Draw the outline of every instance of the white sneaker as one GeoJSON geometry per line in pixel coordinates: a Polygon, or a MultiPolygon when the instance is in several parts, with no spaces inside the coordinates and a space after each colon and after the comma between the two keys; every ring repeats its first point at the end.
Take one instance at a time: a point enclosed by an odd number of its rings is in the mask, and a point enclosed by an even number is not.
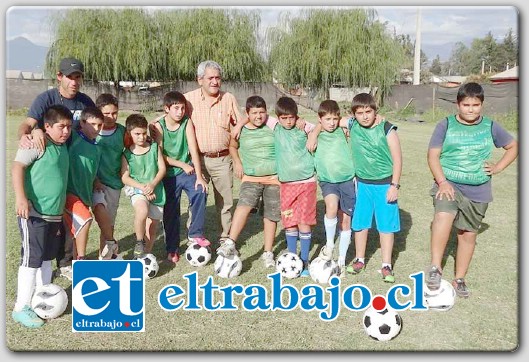
{"type": "Polygon", "coordinates": [[[261,257],[261,258],[263,261],[265,268],[275,267],[275,264],[273,252],[269,251],[264,251],[261,257]]]}
{"type": "Polygon", "coordinates": [[[234,255],[238,255],[238,253],[235,247],[235,245],[234,241],[230,239],[226,239],[225,241],[221,242],[221,244],[217,250],[217,254],[224,257],[228,257],[234,255]]]}
{"type": "Polygon", "coordinates": [[[105,245],[101,253],[101,259],[104,260],[110,260],[114,254],[117,254],[118,248],[118,246],[115,240],[107,240],[105,245]]]}
{"type": "Polygon", "coordinates": [[[326,244],[325,246],[323,246],[319,254],[319,256],[321,259],[328,260],[332,260],[333,250],[333,248],[328,248],[326,244]]]}
{"type": "Polygon", "coordinates": [[[73,279],[73,275],[72,266],[70,265],[68,266],[60,267],[60,268],[56,270],[56,276],[61,276],[66,278],[70,281],[74,280],[73,279]]]}

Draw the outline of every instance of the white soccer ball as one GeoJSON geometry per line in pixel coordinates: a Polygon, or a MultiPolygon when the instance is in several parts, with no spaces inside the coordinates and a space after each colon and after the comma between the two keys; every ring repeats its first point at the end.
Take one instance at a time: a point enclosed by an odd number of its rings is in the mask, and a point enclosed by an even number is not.
{"type": "Polygon", "coordinates": [[[159,265],[156,258],[153,254],[149,253],[137,259],[143,261],[144,265],[144,275],[149,279],[154,278],[157,274],[159,270],[159,265]]]}
{"type": "Polygon", "coordinates": [[[241,274],[242,268],[242,262],[238,255],[232,255],[228,257],[225,257],[221,255],[218,255],[215,261],[214,266],[215,273],[222,278],[232,278],[237,276],[241,274]]]}
{"type": "Polygon", "coordinates": [[[185,252],[186,260],[193,266],[198,267],[206,265],[210,260],[212,255],[210,247],[203,247],[196,243],[192,243],[188,247],[185,252]]]}
{"type": "Polygon", "coordinates": [[[454,288],[451,283],[446,280],[442,279],[439,290],[430,290],[425,284],[424,289],[424,293],[425,303],[429,309],[437,311],[448,311],[454,306],[456,298],[456,292],[454,288]]]}
{"type": "Polygon", "coordinates": [[[363,318],[363,327],[367,335],[376,340],[381,341],[388,341],[396,337],[400,333],[402,326],[402,320],[399,314],[392,309],[386,308],[380,311],[376,310],[371,305],[365,312],[363,318]]]}
{"type": "Polygon", "coordinates": [[[52,283],[39,286],[35,289],[31,302],[31,307],[40,318],[45,319],[51,319],[56,318],[63,314],[68,304],[68,297],[64,289],[58,285],[52,283]]]}
{"type": "Polygon", "coordinates": [[[288,252],[282,254],[277,258],[276,263],[276,271],[280,273],[284,277],[290,279],[297,278],[303,270],[303,262],[297,254],[288,252]]]}
{"type": "Polygon", "coordinates": [[[309,272],[311,277],[315,282],[323,284],[327,284],[332,276],[339,276],[340,270],[338,265],[336,261],[332,260],[327,260],[317,257],[310,263],[309,268],[309,272]]]}

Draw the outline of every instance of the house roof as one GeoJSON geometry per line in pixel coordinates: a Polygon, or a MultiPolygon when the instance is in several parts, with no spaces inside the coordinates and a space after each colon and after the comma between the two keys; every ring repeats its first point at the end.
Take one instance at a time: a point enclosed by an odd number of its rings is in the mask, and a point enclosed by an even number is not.
{"type": "Polygon", "coordinates": [[[518,79],[518,71],[519,66],[514,67],[507,70],[496,74],[490,77],[488,78],[492,80],[505,79],[518,79]]]}

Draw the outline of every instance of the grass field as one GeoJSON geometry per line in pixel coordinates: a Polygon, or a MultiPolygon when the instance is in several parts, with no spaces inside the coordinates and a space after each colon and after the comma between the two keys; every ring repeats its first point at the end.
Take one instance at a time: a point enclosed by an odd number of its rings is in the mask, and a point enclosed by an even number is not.
{"type": "MultiPolygon", "coordinates": [[[[502,173],[494,177],[493,188],[495,199],[490,205],[467,278],[472,294],[468,300],[458,299],[453,309],[447,312],[400,312],[403,322],[401,334],[389,342],[376,342],[365,335],[361,323],[363,313],[349,311],[343,308],[338,318],[330,323],[322,321],[316,312],[290,311],[249,312],[244,310],[216,312],[163,311],[157,303],[158,292],[167,284],[180,284],[185,290],[186,282],[181,276],[195,270],[184,259],[175,265],[162,262],[158,276],[146,282],[146,331],[142,333],[71,333],[71,306],[65,314],[37,330],[26,329],[12,321],[11,315],[16,293],[16,280],[20,249],[20,238],[14,213],[14,197],[11,184],[10,167],[17,147],[16,128],[24,116],[7,114],[6,159],[6,337],[7,347],[12,350],[69,351],[362,351],[513,351],[519,343],[519,256],[518,221],[518,162],[512,165],[502,173]]],[[[428,194],[432,180],[426,161],[426,151],[434,123],[395,122],[402,145],[403,161],[402,187],[399,196],[402,231],[397,234],[393,255],[396,282],[411,285],[409,275],[425,269],[429,262],[429,228],[433,213],[432,201],[428,194]]],[[[244,285],[256,283],[271,287],[260,258],[262,250],[262,219],[253,214],[239,240],[239,249],[243,262],[243,272],[232,282],[244,285]]],[[[342,280],[342,289],[351,284],[364,284],[375,294],[384,294],[390,286],[382,282],[379,272],[381,258],[377,234],[369,233],[366,272],[356,276],[347,274],[342,280]]],[[[115,234],[125,258],[131,258],[134,241],[130,201],[122,194],[115,234]]],[[[313,243],[310,255],[314,259],[325,242],[323,224],[324,205],[319,192],[318,205],[318,224],[313,231],[313,243]]],[[[218,235],[213,197],[208,197],[206,237],[214,240],[218,235]]],[[[451,237],[444,264],[445,278],[449,280],[453,277],[455,240],[451,237]]],[[[99,232],[93,225],[87,253],[90,258],[96,258],[99,232]]],[[[200,284],[214,274],[212,263],[198,270],[200,284]]],[[[278,231],[274,248],[275,256],[286,247],[283,232],[278,231]]],[[[163,239],[159,236],[153,253],[160,258],[165,257],[163,239]]],[[[299,289],[312,280],[299,278],[288,282],[299,289]]],[[[62,277],[55,281],[71,294],[71,283],[62,277]]],[[[216,285],[227,285],[230,281],[214,276],[216,285]]],[[[354,245],[352,241],[348,254],[347,263],[354,257],[354,245]]],[[[238,199],[239,181],[235,180],[234,195],[238,199]]],[[[310,120],[315,120],[314,113],[307,112],[303,115],[310,120]]],[[[495,151],[494,158],[499,159],[501,152],[495,151]]],[[[183,227],[187,218],[186,213],[181,220],[183,227]]]]}

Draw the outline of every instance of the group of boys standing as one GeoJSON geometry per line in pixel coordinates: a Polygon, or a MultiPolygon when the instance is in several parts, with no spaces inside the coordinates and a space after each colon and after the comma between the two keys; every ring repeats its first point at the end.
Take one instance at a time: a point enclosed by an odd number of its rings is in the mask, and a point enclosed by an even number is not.
{"type": "MultiPolygon", "coordinates": [[[[263,204],[264,250],[262,257],[265,267],[274,267],[273,245],[278,221],[283,224],[288,251],[296,253],[298,240],[304,268],[301,275],[307,277],[313,227],[316,223],[317,181],[320,186],[326,207],[324,222],[326,241],[318,256],[327,260],[333,259],[337,226],[339,230],[338,262],[341,276],[346,271],[356,275],[365,269],[367,237],[374,216],[380,237],[382,264],[380,271],[385,282],[393,283],[392,252],[395,232],[400,231],[398,197],[402,158],[396,127],[378,115],[375,99],[367,93],[357,94],[352,101],[352,117],[341,117],[338,104],[331,100],[322,101],[318,111],[319,123],[316,127],[300,119],[296,103],[290,97],[281,97],[274,106],[277,119],[268,116],[266,103],[262,97],[252,96],[246,100],[246,117],[241,116],[235,96],[221,90],[222,68],[214,61],[201,62],[197,71],[199,88],[184,95],[175,91],[165,93],[163,101],[164,115],[150,123],[140,114],[128,115],[124,126],[118,123],[118,100],[112,94],[101,94],[95,102],[79,91],[84,71],[83,63],[73,57],[61,60],[57,74],[58,86],[37,96],[19,130],[21,140],[12,171],[22,243],[16,303],[12,315],[14,320],[28,327],[40,327],[44,322],[31,310],[30,302],[35,286],[51,283],[52,278],[52,259],[57,257],[58,274],[71,278],[71,260],[84,260],[92,212],[101,230],[99,253],[102,260],[118,258],[118,244],[114,237],[114,225],[122,187],[134,207],[134,228],[137,240],[133,254],[136,259],[151,251],[159,221],[163,220],[167,260],[177,263],[180,256],[180,201],[183,190],[189,198],[188,241],[203,246],[211,245],[205,236],[205,213],[208,185],[211,180],[221,232],[217,253],[226,257],[237,253],[236,242],[252,210],[263,204]],[[233,173],[241,179],[239,200],[232,219],[233,194],[233,173]],[[353,230],[355,241],[355,259],[346,267],[346,256],[353,230]]],[[[454,285],[459,296],[469,297],[464,279],[472,255],[478,229],[490,199],[490,176],[506,168],[517,157],[517,142],[498,124],[481,115],[483,89],[476,82],[461,86],[457,101],[458,113],[439,123],[429,147],[428,160],[435,182],[432,192],[435,209],[431,240],[432,258],[426,281],[431,289],[439,288],[442,271],[441,264],[452,223],[459,229],[454,285]],[[490,163],[492,145],[506,150],[498,164],[490,163]]]]}

